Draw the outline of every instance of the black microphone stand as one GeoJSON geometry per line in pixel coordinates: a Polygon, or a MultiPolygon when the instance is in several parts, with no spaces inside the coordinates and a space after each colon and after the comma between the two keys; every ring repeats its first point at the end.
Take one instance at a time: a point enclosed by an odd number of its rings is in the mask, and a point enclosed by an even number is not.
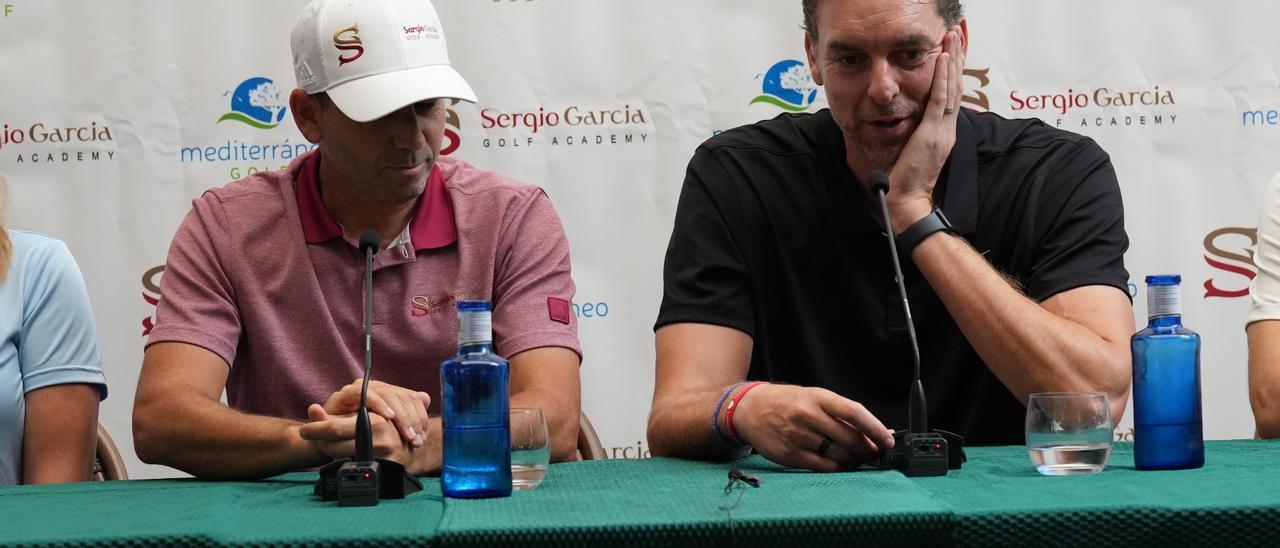
{"type": "Polygon", "coordinates": [[[378,504],[380,498],[400,499],[411,493],[422,490],[422,486],[418,479],[407,472],[402,464],[387,459],[373,458],[371,426],[367,406],[367,392],[371,375],[372,361],[371,352],[373,307],[372,290],[373,255],[380,247],[380,237],[374,230],[367,230],[360,236],[360,248],[366,258],[366,273],[364,281],[364,301],[365,305],[364,322],[365,332],[364,373],[356,427],[356,453],[354,459],[338,459],[320,469],[320,477],[315,486],[314,494],[327,501],[337,500],[340,506],[370,506],[378,504]]]}
{"type": "Polygon", "coordinates": [[[897,249],[886,197],[889,187],[889,178],[883,171],[873,171],[868,178],[872,190],[879,198],[897,284],[902,302],[913,355],[913,381],[909,395],[909,429],[894,432],[895,447],[882,452],[878,466],[882,469],[894,469],[902,471],[905,475],[922,477],[947,475],[948,469],[959,469],[966,458],[963,449],[963,438],[957,434],[942,430],[929,430],[927,426],[927,404],[920,373],[920,353],[897,249]]]}

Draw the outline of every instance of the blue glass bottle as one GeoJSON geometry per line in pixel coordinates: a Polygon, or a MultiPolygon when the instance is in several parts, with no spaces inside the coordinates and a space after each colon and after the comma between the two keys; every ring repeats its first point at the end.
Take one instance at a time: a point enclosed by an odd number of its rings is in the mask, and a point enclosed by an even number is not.
{"type": "Polygon", "coordinates": [[[1196,468],[1203,466],[1204,458],[1200,380],[1200,336],[1182,326],[1180,304],[1180,275],[1147,276],[1149,326],[1132,336],[1134,425],[1134,458],[1136,468],[1148,470],[1196,468]]]}
{"type": "Polygon", "coordinates": [[[458,353],[441,364],[443,443],[442,489],[445,496],[455,498],[481,498],[510,496],[512,490],[509,403],[509,363],[492,352],[491,305],[486,301],[459,301],[458,306],[458,353]]]}

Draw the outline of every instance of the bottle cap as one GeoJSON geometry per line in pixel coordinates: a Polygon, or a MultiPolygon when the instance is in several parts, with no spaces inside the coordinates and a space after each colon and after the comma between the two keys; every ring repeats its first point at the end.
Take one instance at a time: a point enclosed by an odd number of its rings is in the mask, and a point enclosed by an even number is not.
{"type": "Polygon", "coordinates": [[[1175,285],[1181,283],[1181,276],[1176,274],[1163,274],[1161,275],[1152,275],[1146,276],[1145,281],[1148,285],[1175,285]]]}

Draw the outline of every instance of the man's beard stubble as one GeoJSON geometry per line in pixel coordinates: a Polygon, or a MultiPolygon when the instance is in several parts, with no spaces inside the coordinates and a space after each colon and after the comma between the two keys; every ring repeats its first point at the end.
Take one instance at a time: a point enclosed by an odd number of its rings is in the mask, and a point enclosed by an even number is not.
{"type": "Polygon", "coordinates": [[[914,131],[890,142],[869,142],[863,138],[862,129],[871,123],[862,121],[868,118],[885,117],[913,118],[917,129],[919,124],[920,107],[905,101],[895,101],[883,107],[876,106],[860,108],[856,114],[851,127],[837,120],[837,124],[845,135],[858,149],[861,155],[876,168],[887,172],[893,167],[914,131]]]}

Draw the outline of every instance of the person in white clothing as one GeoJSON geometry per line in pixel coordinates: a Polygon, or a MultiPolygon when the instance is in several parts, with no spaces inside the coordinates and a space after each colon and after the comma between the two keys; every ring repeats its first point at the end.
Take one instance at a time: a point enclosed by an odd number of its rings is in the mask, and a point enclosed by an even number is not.
{"type": "Polygon", "coordinates": [[[1258,272],[1250,287],[1252,305],[1247,319],[1249,379],[1250,400],[1255,419],[1257,437],[1265,438],[1280,438],[1280,173],[1267,185],[1261,200],[1262,204],[1257,227],[1257,246],[1253,259],[1258,272]]]}

